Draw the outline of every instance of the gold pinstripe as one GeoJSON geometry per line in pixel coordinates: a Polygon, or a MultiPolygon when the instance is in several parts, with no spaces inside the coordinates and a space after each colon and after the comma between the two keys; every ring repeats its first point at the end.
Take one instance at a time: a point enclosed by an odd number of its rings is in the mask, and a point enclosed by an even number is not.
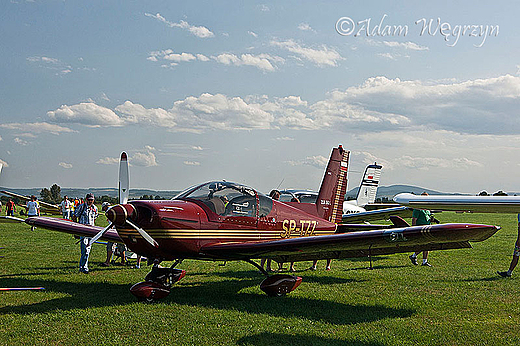
{"type": "MultiPolygon", "coordinates": [[[[282,239],[280,236],[283,230],[276,230],[268,231],[264,230],[260,231],[255,229],[247,230],[200,230],[178,229],[157,229],[153,230],[146,230],[148,234],[154,238],[196,239],[203,238],[235,239],[239,238],[258,239],[282,239]]],[[[131,230],[118,230],[119,234],[124,237],[133,236],[137,238],[142,238],[138,232],[131,230]]],[[[330,235],[335,233],[335,231],[321,230],[317,230],[313,233],[316,235],[330,235]]],[[[290,238],[297,238],[301,237],[298,233],[290,238]]]]}

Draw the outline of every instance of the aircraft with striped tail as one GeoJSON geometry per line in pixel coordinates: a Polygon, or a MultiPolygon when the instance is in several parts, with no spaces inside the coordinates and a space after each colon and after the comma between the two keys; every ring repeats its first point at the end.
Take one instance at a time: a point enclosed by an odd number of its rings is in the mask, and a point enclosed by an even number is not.
{"type": "MultiPolygon", "coordinates": [[[[92,237],[91,242],[101,239],[124,242],[130,250],[147,258],[152,267],[145,280],[132,286],[131,293],[142,300],[155,300],[169,295],[173,283],[177,282],[187,273],[183,270],[176,268],[184,259],[236,261],[244,261],[258,268],[266,277],[259,287],[270,296],[282,296],[295,289],[302,281],[301,277],[283,274],[269,275],[257,261],[261,259],[270,259],[281,262],[360,257],[416,251],[464,248],[471,247],[469,241],[483,241],[498,231],[499,227],[488,225],[462,224],[448,224],[429,226],[410,226],[400,217],[392,217],[393,225],[341,224],[343,203],[347,184],[347,173],[350,153],[341,146],[333,149],[323,178],[316,203],[286,203],[275,200],[246,185],[223,181],[213,181],[190,187],[171,200],[128,201],[129,188],[126,153],[121,154],[120,185],[120,203],[105,211],[110,224],[105,228],[77,224],[70,221],[47,217],[30,217],[23,221],[32,226],[92,237]],[[175,261],[170,267],[164,268],[158,264],[164,261],[175,261]]],[[[15,218],[4,218],[4,221],[16,222],[15,218]]]]}

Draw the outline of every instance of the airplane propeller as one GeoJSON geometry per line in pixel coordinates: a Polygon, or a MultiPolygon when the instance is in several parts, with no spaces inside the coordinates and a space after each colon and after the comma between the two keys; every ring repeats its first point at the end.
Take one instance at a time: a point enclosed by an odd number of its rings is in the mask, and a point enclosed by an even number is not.
{"type": "Polygon", "coordinates": [[[126,219],[126,223],[133,227],[134,229],[138,231],[141,236],[149,243],[153,246],[157,248],[159,247],[159,244],[146,232],[141,228],[130,221],[126,219]]]}
{"type": "Polygon", "coordinates": [[[126,152],[122,152],[120,157],[119,178],[119,204],[127,204],[129,197],[129,175],[127,155],[126,152]]]}
{"type": "Polygon", "coordinates": [[[159,245],[150,235],[137,225],[127,219],[129,215],[128,213],[133,213],[135,210],[132,205],[127,204],[129,197],[129,179],[128,160],[126,152],[122,152],[120,157],[119,178],[119,205],[110,208],[106,211],[106,215],[110,222],[108,226],[96,234],[91,240],[89,245],[91,245],[105,234],[109,230],[117,224],[122,226],[126,223],[136,230],[145,240],[153,246],[158,247],[159,245]]]}

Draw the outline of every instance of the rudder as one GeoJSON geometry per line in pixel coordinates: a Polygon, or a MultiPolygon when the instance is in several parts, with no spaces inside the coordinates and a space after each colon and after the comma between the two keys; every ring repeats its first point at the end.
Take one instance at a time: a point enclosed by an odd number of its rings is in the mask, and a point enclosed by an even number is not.
{"type": "Polygon", "coordinates": [[[318,216],[332,222],[340,223],[342,215],[344,198],[347,187],[347,174],[350,151],[345,151],[340,144],[338,148],[333,148],[319,192],[316,204],[317,212],[318,216]]]}
{"type": "Polygon", "coordinates": [[[356,205],[363,206],[370,203],[374,203],[376,196],[381,173],[382,165],[373,164],[367,166],[359,188],[356,200],[356,205]]]}

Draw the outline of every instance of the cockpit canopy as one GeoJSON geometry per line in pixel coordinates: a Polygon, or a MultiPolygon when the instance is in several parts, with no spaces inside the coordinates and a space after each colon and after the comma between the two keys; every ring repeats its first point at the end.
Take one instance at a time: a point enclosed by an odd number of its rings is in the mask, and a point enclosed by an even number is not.
{"type": "Polygon", "coordinates": [[[214,213],[221,216],[243,216],[250,217],[267,216],[272,208],[272,200],[264,195],[247,186],[231,182],[221,181],[214,181],[190,188],[175,197],[175,199],[190,200],[196,202],[201,202],[214,213]]]}

